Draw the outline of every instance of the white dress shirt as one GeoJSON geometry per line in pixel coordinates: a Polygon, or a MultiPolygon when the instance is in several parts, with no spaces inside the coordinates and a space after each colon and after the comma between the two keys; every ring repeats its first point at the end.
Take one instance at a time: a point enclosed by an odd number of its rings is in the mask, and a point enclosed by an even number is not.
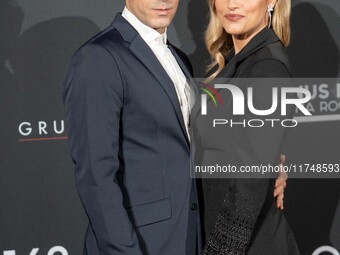
{"type": "Polygon", "coordinates": [[[142,38],[151,49],[168,75],[171,79],[174,85],[180,105],[187,133],[189,138],[190,103],[189,105],[190,91],[190,87],[187,81],[185,76],[175,58],[172,53],[169,49],[167,45],[167,30],[165,30],[164,34],[161,34],[156,30],[148,26],[143,23],[132,13],[125,7],[123,11],[122,16],[135,28],[142,38]]]}

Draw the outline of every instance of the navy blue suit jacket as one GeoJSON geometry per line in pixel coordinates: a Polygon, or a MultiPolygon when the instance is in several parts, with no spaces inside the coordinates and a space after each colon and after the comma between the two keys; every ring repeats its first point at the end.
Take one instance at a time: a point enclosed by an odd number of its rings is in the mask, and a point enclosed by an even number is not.
{"type": "MultiPolygon", "coordinates": [[[[64,104],[71,156],[75,164],[75,175],[78,192],[90,223],[86,234],[84,254],[126,254],[130,255],[141,254],[168,255],[195,254],[196,247],[200,245],[200,231],[195,182],[190,179],[189,141],[186,132],[180,107],[174,85],[152,51],[137,32],[119,13],[111,25],[82,46],[73,56],[65,78],[64,104]]],[[[185,55],[169,44],[171,50],[186,76],[190,78],[191,67],[185,55]]]]}

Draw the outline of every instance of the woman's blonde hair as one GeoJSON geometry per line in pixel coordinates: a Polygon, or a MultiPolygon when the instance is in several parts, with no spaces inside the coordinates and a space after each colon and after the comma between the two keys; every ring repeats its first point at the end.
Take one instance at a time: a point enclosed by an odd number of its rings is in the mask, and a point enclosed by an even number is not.
{"type": "MultiPolygon", "coordinates": [[[[211,56],[213,61],[208,67],[208,71],[210,71],[216,66],[218,67],[216,71],[207,79],[212,80],[222,71],[225,66],[225,57],[229,52],[233,46],[232,37],[227,33],[226,33],[219,20],[216,13],[215,4],[215,0],[208,0],[209,10],[209,23],[205,33],[205,40],[206,46],[211,56]]],[[[277,0],[275,5],[273,14],[272,19],[272,28],[285,47],[289,46],[290,38],[290,22],[291,4],[291,0],[277,0]]]]}

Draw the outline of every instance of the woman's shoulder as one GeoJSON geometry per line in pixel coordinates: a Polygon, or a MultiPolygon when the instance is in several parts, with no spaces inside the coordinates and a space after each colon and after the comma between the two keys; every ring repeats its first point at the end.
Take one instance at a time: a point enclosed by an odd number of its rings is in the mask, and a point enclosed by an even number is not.
{"type": "Polygon", "coordinates": [[[285,78],[292,77],[293,74],[289,58],[286,50],[280,41],[275,43],[270,44],[263,47],[252,54],[239,66],[239,71],[237,76],[253,78],[285,78]]]}

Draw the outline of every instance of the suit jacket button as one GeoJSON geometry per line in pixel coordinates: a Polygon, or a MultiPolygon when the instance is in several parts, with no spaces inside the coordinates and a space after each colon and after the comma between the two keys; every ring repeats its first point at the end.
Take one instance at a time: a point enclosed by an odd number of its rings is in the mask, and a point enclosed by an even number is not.
{"type": "Polygon", "coordinates": [[[191,210],[196,211],[197,209],[197,204],[196,203],[192,203],[191,206],[191,210]]]}

